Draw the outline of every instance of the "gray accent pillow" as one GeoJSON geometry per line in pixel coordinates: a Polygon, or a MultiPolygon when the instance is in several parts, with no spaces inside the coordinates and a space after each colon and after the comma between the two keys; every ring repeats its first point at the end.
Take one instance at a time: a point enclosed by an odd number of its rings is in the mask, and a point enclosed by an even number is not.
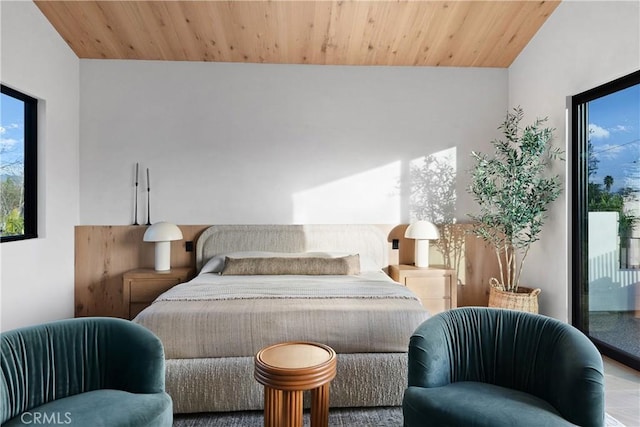
{"type": "Polygon", "coordinates": [[[223,275],[360,275],[360,266],[359,255],[356,254],[337,258],[313,257],[289,258],[274,257],[260,258],[238,258],[226,257],[224,268],[221,273],[223,275]]]}

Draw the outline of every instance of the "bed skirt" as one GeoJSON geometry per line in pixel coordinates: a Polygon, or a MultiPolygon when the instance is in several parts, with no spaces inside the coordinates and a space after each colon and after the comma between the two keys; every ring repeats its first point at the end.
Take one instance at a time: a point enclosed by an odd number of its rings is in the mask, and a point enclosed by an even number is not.
{"type": "MultiPolygon", "coordinates": [[[[228,358],[170,359],[166,360],[166,390],[173,399],[173,408],[175,413],[218,412],[253,410],[263,410],[263,387],[253,378],[254,364],[254,357],[232,357],[228,358]]],[[[407,353],[358,353],[358,354],[337,354],[337,374],[330,387],[330,407],[400,406],[402,402],[403,394],[407,384],[407,353]]]]}

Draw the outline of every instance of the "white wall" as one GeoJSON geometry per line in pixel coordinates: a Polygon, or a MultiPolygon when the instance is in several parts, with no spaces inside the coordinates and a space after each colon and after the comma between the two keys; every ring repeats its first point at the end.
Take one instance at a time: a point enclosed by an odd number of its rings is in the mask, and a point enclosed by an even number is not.
{"type": "MultiPolygon", "coordinates": [[[[636,1],[563,1],[509,69],[509,106],[521,105],[527,114],[527,123],[537,116],[549,116],[549,125],[556,128],[556,143],[565,149],[570,158],[570,142],[566,136],[566,98],[637,70],[640,66],[640,4],[636,1]]],[[[559,168],[568,190],[552,207],[540,241],[533,246],[522,279],[523,284],[542,288],[540,303],[541,312],[563,320],[569,320],[569,267],[568,232],[569,220],[567,207],[571,198],[568,176],[565,169],[559,168]]]]}
{"type": "Polygon", "coordinates": [[[588,273],[589,287],[589,311],[619,311],[626,312],[635,310],[635,296],[640,290],[640,271],[636,269],[620,269],[620,239],[618,235],[618,212],[588,212],[588,241],[589,269],[588,273]]]}
{"type": "MultiPolygon", "coordinates": [[[[81,60],[80,176],[81,224],[130,224],[133,220],[134,164],[139,161],[141,169],[151,168],[151,221],[167,220],[179,223],[398,223],[408,221],[408,173],[410,160],[453,147],[457,149],[458,191],[458,217],[465,220],[471,200],[464,190],[471,149],[489,147],[489,141],[497,135],[496,127],[507,108],[507,69],[481,69],[323,66],[129,61],[81,60]]],[[[140,196],[140,221],[144,222],[144,195],[140,196]]]]}
{"type": "Polygon", "coordinates": [[[0,76],[2,83],[39,99],[39,144],[38,217],[39,239],[2,243],[0,247],[1,306],[0,329],[6,330],[50,320],[73,316],[74,274],[74,225],[78,223],[79,205],[78,172],[79,116],[79,60],[32,2],[20,2],[2,1],[0,5],[1,41],[0,76]]]}

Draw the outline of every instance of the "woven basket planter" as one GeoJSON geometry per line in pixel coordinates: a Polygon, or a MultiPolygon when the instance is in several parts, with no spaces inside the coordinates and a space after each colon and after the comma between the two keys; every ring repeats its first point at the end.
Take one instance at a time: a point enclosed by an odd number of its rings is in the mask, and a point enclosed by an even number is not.
{"type": "Polygon", "coordinates": [[[538,296],[542,290],[538,288],[534,289],[521,286],[518,287],[517,292],[510,292],[499,289],[500,286],[498,281],[493,277],[490,282],[490,290],[488,307],[501,308],[516,310],[533,313],[538,313],[538,296]]]}

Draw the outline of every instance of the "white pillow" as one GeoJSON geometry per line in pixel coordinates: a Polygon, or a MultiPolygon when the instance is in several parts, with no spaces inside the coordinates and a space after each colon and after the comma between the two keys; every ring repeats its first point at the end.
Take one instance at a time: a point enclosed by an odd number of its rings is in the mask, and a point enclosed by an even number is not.
{"type": "MultiPolygon", "coordinates": [[[[213,273],[220,273],[224,268],[226,257],[235,258],[269,258],[276,257],[289,258],[312,257],[317,257],[338,258],[354,254],[342,252],[314,252],[292,253],[277,252],[257,251],[242,251],[222,254],[218,254],[207,261],[198,274],[213,273]]],[[[360,255],[360,271],[378,271],[381,269],[373,261],[360,255]]]]}

